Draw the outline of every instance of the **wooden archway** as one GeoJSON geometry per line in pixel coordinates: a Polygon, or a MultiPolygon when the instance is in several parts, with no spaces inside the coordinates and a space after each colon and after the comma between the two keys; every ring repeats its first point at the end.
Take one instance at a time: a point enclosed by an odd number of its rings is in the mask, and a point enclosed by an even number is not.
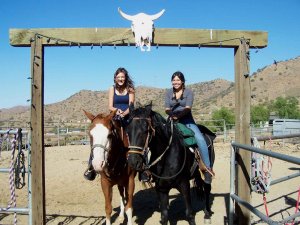
{"type": "MultiPolygon", "coordinates": [[[[10,45],[18,47],[31,47],[31,69],[32,83],[31,88],[32,92],[31,101],[31,166],[32,206],[31,217],[32,224],[38,225],[45,224],[46,219],[45,198],[44,131],[44,47],[75,46],[135,46],[134,38],[131,29],[123,28],[82,28],[54,29],[10,29],[10,45]]],[[[212,47],[233,48],[234,52],[235,84],[235,142],[243,144],[250,144],[250,113],[249,48],[263,48],[267,46],[268,40],[268,36],[267,32],[255,31],[249,31],[184,29],[156,28],[152,46],[212,47]]],[[[250,163],[250,153],[246,151],[237,152],[238,155],[236,191],[240,198],[248,202],[250,201],[250,187],[249,183],[250,163]]],[[[237,216],[238,224],[250,224],[250,212],[237,204],[235,209],[237,216]]]]}

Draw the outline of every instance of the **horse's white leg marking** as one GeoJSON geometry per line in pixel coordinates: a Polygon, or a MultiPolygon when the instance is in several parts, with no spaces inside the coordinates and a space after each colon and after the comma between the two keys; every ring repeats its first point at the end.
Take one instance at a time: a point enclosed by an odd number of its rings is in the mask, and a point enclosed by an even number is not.
{"type": "Polygon", "coordinates": [[[120,196],[120,210],[119,217],[118,218],[119,222],[123,222],[124,218],[124,210],[125,208],[122,196],[120,196]]]}
{"type": "Polygon", "coordinates": [[[106,225],[111,225],[111,222],[109,218],[106,218],[106,225]]]}
{"type": "Polygon", "coordinates": [[[126,212],[127,217],[128,221],[128,223],[126,224],[131,225],[132,225],[132,208],[128,208],[128,210],[126,212]]]}
{"type": "MultiPolygon", "coordinates": [[[[108,144],[108,140],[107,137],[109,132],[107,128],[102,124],[97,124],[90,132],[93,138],[93,145],[97,145],[98,144],[105,146],[108,144]]],[[[94,157],[92,162],[93,166],[96,171],[102,171],[105,164],[105,152],[103,148],[99,147],[95,147],[93,151],[93,153],[94,157]]]]}

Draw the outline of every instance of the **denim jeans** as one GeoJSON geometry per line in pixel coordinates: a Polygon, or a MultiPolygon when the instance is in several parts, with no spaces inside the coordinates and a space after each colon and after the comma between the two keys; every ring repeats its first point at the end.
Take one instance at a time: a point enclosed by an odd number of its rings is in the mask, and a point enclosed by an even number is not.
{"type": "Polygon", "coordinates": [[[194,131],[196,140],[200,154],[202,158],[204,164],[205,164],[207,168],[211,168],[209,156],[208,148],[205,140],[202,133],[200,131],[196,124],[185,124],[187,127],[194,131]]]}

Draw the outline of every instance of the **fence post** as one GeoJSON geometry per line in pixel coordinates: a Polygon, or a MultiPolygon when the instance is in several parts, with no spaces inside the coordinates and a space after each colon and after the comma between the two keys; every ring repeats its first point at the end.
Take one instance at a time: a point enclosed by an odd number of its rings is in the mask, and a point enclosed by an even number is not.
{"type": "MultiPolygon", "coordinates": [[[[249,41],[241,38],[239,47],[235,48],[234,54],[235,54],[235,112],[235,136],[236,142],[244,144],[250,144],[250,95],[249,60],[249,41]]],[[[237,177],[236,182],[236,191],[238,196],[244,201],[249,202],[251,198],[251,192],[249,183],[250,165],[251,156],[250,152],[237,150],[236,155],[237,164],[236,173],[237,177]]],[[[250,212],[246,208],[242,207],[238,204],[236,204],[235,211],[237,215],[237,221],[239,225],[250,225],[250,212]]]]}

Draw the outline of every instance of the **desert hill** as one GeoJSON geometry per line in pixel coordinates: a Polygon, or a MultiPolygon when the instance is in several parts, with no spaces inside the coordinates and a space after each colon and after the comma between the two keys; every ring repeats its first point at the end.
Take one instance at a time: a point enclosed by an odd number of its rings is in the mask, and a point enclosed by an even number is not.
{"type": "MultiPolygon", "coordinates": [[[[254,105],[266,103],[280,96],[284,97],[293,96],[300,100],[300,56],[289,60],[277,62],[260,69],[250,75],[251,95],[251,104],[254,105]]],[[[84,121],[85,119],[82,108],[93,113],[107,112],[108,98],[108,91],[98,91],[82,90],[62,101],[52,104],[45,105],[45,122],[57,121],[74,122],[84,121]]],[[[197,119],[201,116],[208,118],[213,111],[223,107],[234,108],[235,104],[235,97],[234,83],[223,79],[217,79],[215,80],[187,85],[195,92],[195,97],[193,113],[197,119]]],[[[163,108],[164,101],[163,97],[166,89],[150,87],[140,86],[136,88],[136,101],[144,104],[152,102],[155,111],[164,112],[163,108]]],[[[28,107],[21,106],[17,106],[9,109],[0,109],[0,121],[10,120],[30,122],[30,111],[28,107]]]]}

